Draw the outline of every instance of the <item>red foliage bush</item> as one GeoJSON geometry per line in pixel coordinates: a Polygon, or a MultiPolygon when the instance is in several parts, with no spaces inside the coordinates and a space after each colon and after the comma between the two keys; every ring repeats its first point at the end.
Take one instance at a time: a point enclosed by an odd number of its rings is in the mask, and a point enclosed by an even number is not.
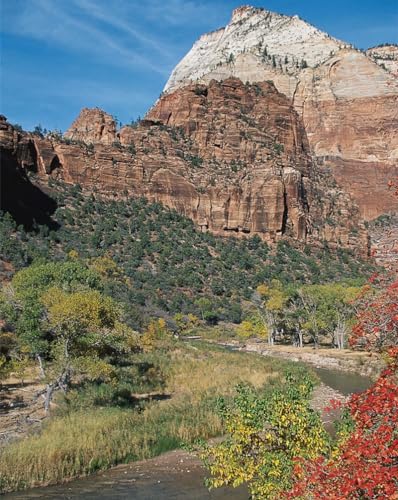
{"type": "Polygon", "coordinates": [[[347,404],[355,428],[340,444],[336,453],[329,457],[321,457],[316,460],[297,463],[295,471],[295,483],[293,488],[286,496],[293,499],[298,497],[333,500],[354,499],[398,499],[398,386],[397,382],[398,348],[390,349],[390,363],[377,380],[367,391],[352,396],[347,404]]]}
{"type": "Polygon", "coordinates": [[[369,350],[382,351],[398,345],[398,279],[388,284],[384,278],[378,278],[378,282],[374,290],[369,286],[364,288],[364,292],[358,301],[359,311],[357,315],[357,322],[353,328],[350,343],[352,347],[364,346],[369,350]]]}

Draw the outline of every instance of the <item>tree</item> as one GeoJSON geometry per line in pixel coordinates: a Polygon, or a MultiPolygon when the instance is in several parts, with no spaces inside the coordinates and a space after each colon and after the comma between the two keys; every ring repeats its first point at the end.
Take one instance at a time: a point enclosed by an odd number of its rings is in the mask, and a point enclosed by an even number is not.
{"type": "Polygon", "coordinates": [[[247,482],[251,498],[278,498],[279,493],[290,486],[295,457],[314,458],[328,449],[328,438],[318,414],[309,407],[309,398],[312,391],[312,382],[303,372],[294,375],[289,372],[286,377],[286,386],[260,398],[250,387],[240,385],[237,389],[237,395],[229,406],[221,400],[220,413],[225,424],[226,438],[219,444],[205,446],[201,453],[201,457],[212,476],[208,481],[209,487],[219,487],[225,485],[238,486],[247,482]]]}
{"type": "Polygon", "coordinates": [[[308,67],[308,65],[306,61],[307,60],[302,59],[301,62],[300,66],[302,70],[303,69],[304,69],[308,67]]]}
{"type": "Polygon", "coordinates": [[[285,496],[289,498],[328,498],[337,500],[352,499],[398,498],[398,441],[397,437],[398,421],[398,386],[397,382],[398,348],[390,349],[390,363],[375,383],[367,391],[352,396],[345,408],[345,419],[339,433],[337,442],[331,454],[308,460],[296,459],[294,486],[285,496]]]}
{"type": "Polygon", "coordinates": [[[271,285],[269,286],[264,284],[258,286],[255,293],[252,298],[252,302],[256,306],[259,316],[263,322],[265,331],[268,332],[268,343],[273,346],[277,334],[280,321],[280,317],[283,311],[285,305],[288,299],[288,296],[284,290],[282,284],[277,280],[272,280],[271,285]]]}
{"type": "Polygon", "coordinates": [[[246,339],[252,337],[260,337],[260,338],[268,336],[268,330],[267,330],[259,316],[255,316],[245,320],[241,322],[238,326],[236,331],[238,336],[243,339],[246,339]]]}
{"type": "Polygon", "coordinates": [[[42,125],[40,124],[39,124],[34,127],[33,134],[38,136],[42,138],[43,138],[46,133],[46,129],[43,129],[42,125]]]}
{"type": "Polygon", "coordinates": [[[190,313],[186,315],[182,313],[176,313],[173,318],[177,326],[178,330],[179,333],[183,333],[185,334],[189,332],[195,327],[199,324],[199,319],[194,315],[190,313]]]}
{"type": "Polygon", "coordinates": [[[365,347],[370,350],[376,350],[380,352],[390,347],[398,346],[398,280],[388,283],[387,278],[375,278],[372,283],[364,287],[361,295],[356,302],[357,314],[356,319],[356,323],[353,328],[350,343],[353,347],[365,347]]]}
{"type": "Polygon", "coordinates": [[[101,291],[107,277],[116,273],[115,268],[107,261],[94,262],[96,269],[91,269],[73,253],[68,261],[63,262],[38,264],[17,272],[12,281],[12,290],[10,301],[17,312],[14,319],[16,335],[20,344],[20,351],[37,360],[42,379],[46,382],[45,399],[45,408],[47,413],[55,391],[68,391],[73,380],[96,379],[110,379],[114,371],[111,361],[112,357],[134,352],[138,347],[138,335],[121,321],[122,311],[113,299],[103,295],[101,291]]]}
{"type": "Polygon", "coordinates": [[[134,351],[138,344],[137,334],[119,321],[120,311],[117,305],[111,298],[102,296],[98,291],[92,290],[70,293],[66,293],[58,288],[51,288],[42,297],[42,301],[46,309],[46,318],[44,328],[51,337],[49,363],[44,364],[43,373],[47,383],[45,401],[45,408],[48,412],[54,391],[60,389],[65,392],[69,389],[73,375],[90,379],[110,380],[115,370],[106,357],[113,355],[128,354],[134,351]]]}
{"type": "Polygon", "coordinates": [[[163,318],[158,318],[160,319],[150,321],[142,336],[141,341],[142,348],[144,352],[152,352],[156,349],[166,349],[166,350],[170,347],[172,339],[172,333],[167,329],[166,322],[163,318]]]}
{"type": "Polygon", "coordinates": [[[48,354],[51,339],[47,338],[46,331],[41,327],[45,314],[44,306],[40,299],[49,287],[59,287],[66,291],[72,291],[78,288],[83,289],[102,289],[101,277],[97,273],[89,269],[83,262],[76,260],[67,260],[69,261],[56,263],[52,262],[36,264],[17,272],[13,277],[9,301],[17,313],[14,319],[16,333],[22,344],[26,346],[31,355],[36,358],[41,367],[43,358],[48,354]]]}
{"type": "Polygon", "coordinates": [[[217,324],[219,317],[218,312],[214,308],[214,302],[208,298],[202,297],[195,301],[195,303],[199,309],[203,321],[206,321],[207,323],[212,325],[217,324]]]}
{"type": "MultiPolygon", "coordinates": [[[[331,283],[323,285],[305,285],[295,291],[291,299],[289,304],[294,321],[297,321],[301,331],[308,333],[312,337],[315,348],[319,343],[319,338],[321,334],[329,336],[332,344],[340,349],[344,347],[349,321],[354,312],[353,301],[360,293],[360,288],[337,283],[331,283]]],[[[302,333],[299,333],[300,339],[300,346],[302,346],[302,333]]]]}

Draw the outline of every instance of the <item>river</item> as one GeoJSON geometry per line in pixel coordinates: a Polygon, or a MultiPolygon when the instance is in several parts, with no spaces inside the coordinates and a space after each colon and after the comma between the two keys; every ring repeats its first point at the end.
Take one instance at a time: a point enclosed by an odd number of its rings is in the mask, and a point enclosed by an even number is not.
{"type": "MultiPolygon", "coordinates": [[[[101,498],[102,500],[121,499],[154,500],[181,500],[185,499],[194,500],[216,499],[229,500],[247,500],[248,496],[247,490],[242,487],[237,489],[227,488],[218,489],[210,493],[204,485],[205,472],[198,459],[184,451],[176,450],[148,460],[115,467],[107,471],[84,478],[72,481],[63,485],[49,486],[5,495],[4,498],[24,500],[37,498],[46,499],[94,499],[101,498]]],[[[312,367],[326,386],[344,395],[365,390],[371,383],[369,378],[352,373],[329,369],[312,367]]]]}

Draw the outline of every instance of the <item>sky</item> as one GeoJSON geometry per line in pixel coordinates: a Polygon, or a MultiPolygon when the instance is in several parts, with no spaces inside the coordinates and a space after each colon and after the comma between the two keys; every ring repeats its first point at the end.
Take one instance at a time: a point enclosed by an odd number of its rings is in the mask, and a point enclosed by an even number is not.
{"type": "MultiPolygon", "coordinates": [[[[228,23],[233,9],[247,2],[226,0],[0,0],[0,113],[5,115],[11,123],[18,123],[27,131],[39,124],[50,130],[66,130],[83,107],[100,107],[124,123],[143,116],[159,96],[172,70],[202,33],[216,29],[228,23]]],[[[398,44],[398,0],[269,0],[250,2],[255,6],[290,15],[298,14],[302,18],[333,36],[351,43],[362,49],[386,42],[398,44]]]]}

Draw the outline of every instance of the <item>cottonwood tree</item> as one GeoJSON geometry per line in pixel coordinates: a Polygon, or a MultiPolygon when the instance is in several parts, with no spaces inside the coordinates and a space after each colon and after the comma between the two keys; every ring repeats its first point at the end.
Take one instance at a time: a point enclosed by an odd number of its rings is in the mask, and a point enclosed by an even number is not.
{"type": "Polygon", "coordinates": [[[257,316],[253,316],[241,322],[238,326],[236,330],[238,336],[243,339],[247,339],[251,337],[262,338],[268,338],[268,330],[258,315],[257,316]]]}
{"type": "Polygon", "coordinates": [[[113,374],[113,367],[110,358],[122,354],[134,352],[138,347],[138,334],[121,322],[122,312],[115,302],[101,293],[103,282],[100,274],[72,255],[72,260],[64,262],[42,264],[25,269],[17,273],[12,280],[13,299],[17,314],[15,321],[15,330],[20,343],[26,353],[37,360],[42,379],[46,383],[45,396],[45,408],[48,412],[54,394],[57,390],[68,391],[73,380],[96,379],[109,379],[113,374]]]}
{"type": "Polygon", "coordinates": [[[107,360],[111,356],[131,353],[138,345],[137,334],[119,321],[120,313],[118,306],[110,297],[105,297],[95,290],[68,293],[56,288],[50,288],[41,299],[45,307],[46,319],[43,324],[47,334],[51,336],[50,357],[44,372],[45,380],[47,381],[45,397],[45,408],[47,412],[54,393],[58,389],[67,392],[71,384],[73,376],[93,380],[110,380],[114,374],[114,366],[107,360]]]}
{"type": "Polygon", "coordinates": [[[285,292],[281,283],[277,280],[273,280],[269,286],[265,284],[259,285],[252,297],[252,302],[255,306],[262,321],[265,329],[268,334],[268,343],[273,346],[276,336],[279,330],[279,326],[281,322],[281,316],[288,299],[288,296],[285,292]]]}
{"type": "Polygon", "coordinates": [[[293,294],[289,302],[289,306],[291,317],[291,323],[296,322],[300,329],[298,333],[299,339],[299,345],[302,346],[303,338],[302,330],[310,335],[316,348],[319,343],[320,335],[328,336],[332,344],[341,349],[344,347],[349,326],[349,321],[354,312],[353,301],[360,293],[360,288],[337,283],[330,283],[323,285],[305,285],[296,290],[293,294]]]}

